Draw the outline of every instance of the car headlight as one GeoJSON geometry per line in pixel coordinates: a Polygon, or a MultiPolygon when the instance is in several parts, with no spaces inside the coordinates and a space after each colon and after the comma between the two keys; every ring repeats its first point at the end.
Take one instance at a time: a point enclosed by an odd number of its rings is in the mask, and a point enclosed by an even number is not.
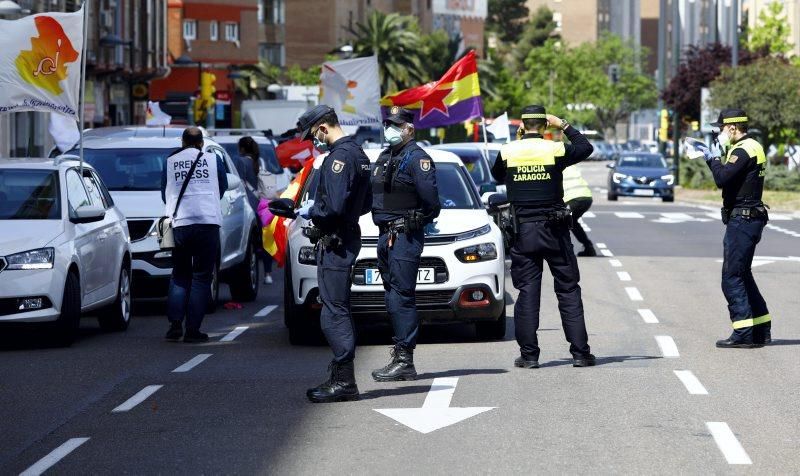
{"type": "Polygon", "coordinates": [[[482,227],[468,232],[462,233],[456,236],[456,241],[460,241],[467,240],[480,236],[490,233],[492,227],[488,224],[482,227]]]}
{"type": "Polygon", "coordinates": [[[300,264],[311,265],[316,265],[316,259],[315,248],[312,246],[304,246],[300,248],[298,255],[298,261],[300,264]]]}
{"type": "Polygon", "coordinates": [[[495,244],[491,243],[482,243],[484,244],[475,245],[456,250],[455,255],[461,262],[468,263],[492,260],[497,259],[497,250],[495,244]]]}
{"type": "Polygon", "coordinates": [[[618,173],[614,172],[612,176],[612,179],[614,183],[620,183],[620,182],[628,177],[628,175],[622,173],[618,173]]]}
{"type": "Polygon", "coordinates": [[[7,270],[33,270],[52,269],[54,264],[54,248],[42,248],[6,256],[7,270]]]}
{"type": "Polygon", "coordinates": [[[668,175],[661,176],[661,180],[663,180],[666,184],[670,186],[674,184],[674,175],[670,174],[666,174],[668,175]]]}

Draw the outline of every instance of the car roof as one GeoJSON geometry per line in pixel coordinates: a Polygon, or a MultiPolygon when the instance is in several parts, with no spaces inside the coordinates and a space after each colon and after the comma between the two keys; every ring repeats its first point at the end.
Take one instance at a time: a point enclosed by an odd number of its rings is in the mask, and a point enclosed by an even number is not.
{"type": "MultiPolygon", "coordinates": [[[[237,143],[242,138],[246,135],[214,135],[212,140],[219,144],[226,144],[237,143]]],[[[264,136],[250,136],[260,145],[272,145],[272,141],[264,136]]]]}
{"type": "MultiPolygon", "coordinates": [[[[126,138],[124,137],[154,138],[161,137],[180,138],[184,130],[191,126],[185,125],[169,125],[167,126],[122,126],[104,127],[86,130],[84,133],[84,139],[107,138],[126,138]]],[[[203,133],[204,138],[208,138],[209,134],[202,126],[200,129],[203,133]]]]}
{"type": "MultiPolygon", "coordinates": [[[[66,155],[53,158],[0,158],[0,168],[9,169],[25,169],[48,170],[58,170],[64,167],[70,167],[79,165],[79,159],[71,155],[66,155]]],[[[89,163],[84,162],[84,167],[88,169],[93,169],[89,163]]]]}
{"type": "MultiPolygon", "coordinates": [[[[132,149],[163,149],[181,147],[180,137],[105,137],[101,138],[84,138],[84,148],[91,149],[115,149],[119,148],[132,149]]],[[[206,136],[204,139],[204,147],[211,145],[220,145],[206,136]]]]}
{"type": "Polygon", "coordinates": [[[432,146],[434,148],[447,150],[450,149],[483,149],[485,145],[491,150],[498,150],[502,147],[503,143],[494,143],[492,142],[485,144],[481,142],[461,142],[459,143],[450,143],[436,144],[432,146]]]}

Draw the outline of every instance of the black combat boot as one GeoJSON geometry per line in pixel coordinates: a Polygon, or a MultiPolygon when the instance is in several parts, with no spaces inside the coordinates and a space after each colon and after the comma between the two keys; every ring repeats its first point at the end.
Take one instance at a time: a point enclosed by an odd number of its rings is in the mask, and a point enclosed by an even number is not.
{"type": "Polygon", "coordinates": [[[755,343],[751,341],[746,340],[742,340],[736,336],[736,333],[734,333],[728,338],[723,340],[719,340],[715,343],[717,348],[758,348],[763,347],[764,343],[755,343]]]}
{"type": "Polygon", "coordinates": [[[330,378],[325,382],[314,388],[307,390],[307,396],[310,401],[316,403],[341,402],[359,400],[360,396],[358,388],[355,381],[354,368],[354,364],[352,361],[339,363],[332,361],[329,366],[330,378]]]}
{"type": "Polygon", "coordinates": [[[373,379],[378,382],[401,381],[415,380],[417,376],[416,370],[413,361],[413,350],[397,345],[391,350],[392,359],[389,364],[382,368],[372,372],[373,379]]]}

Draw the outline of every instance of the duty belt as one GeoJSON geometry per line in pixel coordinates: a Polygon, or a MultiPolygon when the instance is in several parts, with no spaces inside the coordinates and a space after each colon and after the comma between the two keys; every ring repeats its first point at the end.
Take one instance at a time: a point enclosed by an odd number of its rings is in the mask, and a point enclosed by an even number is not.
{"type": "Polygon", "coordinates": [[[749,207],[745,208],[741,207],[736,207],[731,209],[730,216],[733,217],[758,218],[763,218],[767,217],[767,211],[766,207],[759,206],[757,207],[749,207]]]}
{"type": "Polygon", "coordinates": [[[404,232],[405,228],[405,222],[404,218],[397,218],[379,226],[379,231],[381,235],[392,232],[398,233],[399,232],[404,232]]]}

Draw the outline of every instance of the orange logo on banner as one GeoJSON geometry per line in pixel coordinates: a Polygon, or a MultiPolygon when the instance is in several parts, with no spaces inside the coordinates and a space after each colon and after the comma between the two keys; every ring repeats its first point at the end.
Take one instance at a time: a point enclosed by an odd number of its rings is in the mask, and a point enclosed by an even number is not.
{"type": "Polygon", "coordinates": [[[68,74],[66,65],[76,61],[80,55],[73,47],[69,38],[58,21],[48,16],[39,16],[35,18],[35,23],[39,36],[31,38],[32,50],[22,50],[15,62],[18,72],[23,79],[34,86],[42,88],[56,95],[60,95],[63,91],[59,83],[67,78],[68,74]]]}

